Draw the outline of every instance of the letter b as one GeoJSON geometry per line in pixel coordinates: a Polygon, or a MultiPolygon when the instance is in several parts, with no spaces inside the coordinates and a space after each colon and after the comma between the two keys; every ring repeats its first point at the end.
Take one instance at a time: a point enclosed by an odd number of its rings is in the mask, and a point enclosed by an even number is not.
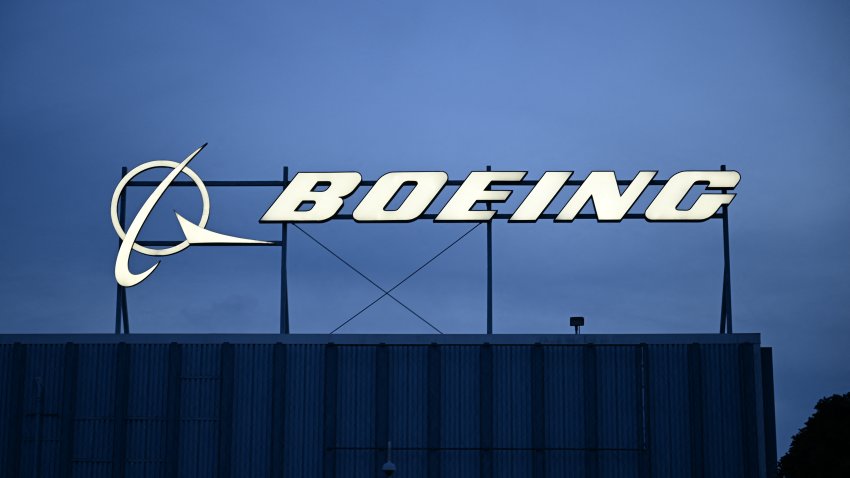
{"type": "Polygon", "coordinates": [[[322,222],[329,219],[339,212],[343,206],[344,199],[355,191],[361,182],[361,175],[356,172],[332,172],[330,173],[298,173],[287,187],[279,196],[260,220],[260,222],[322,222]],[[323,183],[328,185],[326,189],[319,191],[314,190],[323,183]],[[304,204],[313,204],[309,210],[299,210],[304,204]]]}

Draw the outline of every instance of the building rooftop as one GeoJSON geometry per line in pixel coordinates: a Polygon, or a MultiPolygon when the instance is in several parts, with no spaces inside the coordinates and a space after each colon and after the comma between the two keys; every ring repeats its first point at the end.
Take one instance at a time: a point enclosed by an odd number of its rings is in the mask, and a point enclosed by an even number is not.
{"type": "Polygon", "coordinates": [[[298,344],[316,344],[365,345],[372,344],[425,345],[433,343],[451,345],[471,345],[487,343],[498,345],[526,345],[530,344],[573,345],[595,344],[603,345],[668,344],[732,344],[739,343],[760,344],[760,333],[733,334],[570,334],[349,334],[132,334],[0,334],[0,343],[30,343],[34,344],[75,343],[160,343],[209,344],[226,342],[236,344],[268,344],[275,343],[298,344]]]}

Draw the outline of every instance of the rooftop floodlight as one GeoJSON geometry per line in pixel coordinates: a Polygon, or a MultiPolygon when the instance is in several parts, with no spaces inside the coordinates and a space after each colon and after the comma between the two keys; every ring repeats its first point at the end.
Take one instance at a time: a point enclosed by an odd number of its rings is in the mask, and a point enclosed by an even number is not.
{"type": "Polygon", "coordinates": [[[580,328],[585,325],[585,318],[581,316],[571,316],[570,319],[570,326],[574,327],[575,332],[576,336],[580,334],[580,328]]]}

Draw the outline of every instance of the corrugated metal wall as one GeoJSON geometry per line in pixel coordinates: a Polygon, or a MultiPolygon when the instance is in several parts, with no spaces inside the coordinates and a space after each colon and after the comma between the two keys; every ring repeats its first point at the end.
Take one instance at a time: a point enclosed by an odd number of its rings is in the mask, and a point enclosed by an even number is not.
{"type": "Polygon", "coordinates": [[[79,477],[239,476],[378,477],[391,439],[398,477],[666,477],[769,477],[772,412],[772,382],[762,377],[762,359],[770,354],[756,343],[598,344],[569,345],[537,344],[241,344],[114,343],[0,344],[0,476],[79,477]]]}

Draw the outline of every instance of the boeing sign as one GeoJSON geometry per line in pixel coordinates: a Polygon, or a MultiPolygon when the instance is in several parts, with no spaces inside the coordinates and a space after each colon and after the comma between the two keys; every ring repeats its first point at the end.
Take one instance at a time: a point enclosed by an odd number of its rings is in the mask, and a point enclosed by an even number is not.
{"type": "MultiPolygon", "coordinates": [[[[130,287],[140,283],[156,269],[158,263],[138,275],[129,271],[128,263],[132,250],[151,256],[168,256],[195,244],[271,244],[267,242],[219,233],[206,229],[210,211],[208,194],[202,179],[187,165],[204,149],[203,145],[179,163],[162,160],[145,163],[128,172],[120,181],[113,194],[111,206],[112,224],[122,241],[115,264],[115,278],[121,286],[130,287]],[[174,212],[186,240],[165,249],[153,249],[137,244],[138,235],[147,218],[170,185],[181,173],[187,175],[200,190],[203,206],[200,220],[193,222],[174,212]],[[152,191],[125,232],[118,216],[119,199],[130,181],[140,173],[155,168],[171,169],[167,175],[152,191]]],[[[508,222],[534,222],[549,217],[555,222],[572,222],[589,202],[593,201],[594,217],[599,222],[619,222],[628,214],[639,198],[654,181],[658,171],[641,171],[621,189],[614,171],[591,171],[556,215],[544,214],[573,175],[572,171],[546,171],[540,179],[529,183],[526,171],[476,171],[470,173],[436,215],[427,215],[437,222],[486,222],[498,217],[491,204],[506,202],[513,192],[509,189],[493,190],[490,186],[532,185],[531,189],[515,210],[507,215],[508,222]],[[475,208],[478,203],[487,204],[485,209],[475,208]]],[[[727,191],[735,188],[741,179],[737,171],[682,171],[661,182],[662,186],[642,214],[648,222],[699,222],[713,217],[720,208],[731,203],[736,195],[727,191]],[[688,208],[681,207],[686,197],[696,186],[705,186],[688,208]]],[[[297,173],[258,221],[265,223],[315,223],[328,221],[338,216],[346,201],[364,182],[359,172],[302,172],[297,173]]],[[[426,212],[449,182],[447,173],[440,171],[418,171],[414,172],[389,172],[380,177],[353,210],[352,219],[361,223],[388,222],[409,222],[426,217],[426,212]],[[405,190],[406,196],[397,207],[389,210],[390,204],[405,190]]]]}

